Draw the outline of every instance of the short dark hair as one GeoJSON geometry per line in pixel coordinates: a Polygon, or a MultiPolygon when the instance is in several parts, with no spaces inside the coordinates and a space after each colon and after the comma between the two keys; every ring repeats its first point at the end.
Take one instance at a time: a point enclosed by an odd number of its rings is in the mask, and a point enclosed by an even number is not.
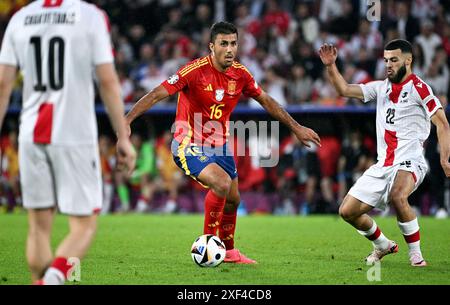
{"type": "Polygon", "coordinates": [[[231,23],[223,21],[219,22],[217,22],[212,25],[210,32],[210,42],[214,42],[218,34],[234,34],[238,35],[238,32],[236,27],[231,23]]]}
{"type": "Polygon", "coordinates": [[[412,46],[408,41],[401,39],[396,39],[391,41],[386,44],[384,49],[387,50],[393,50],[400,49],[402,53],[408,53],[413,54],[413,51],[412,46]]]}

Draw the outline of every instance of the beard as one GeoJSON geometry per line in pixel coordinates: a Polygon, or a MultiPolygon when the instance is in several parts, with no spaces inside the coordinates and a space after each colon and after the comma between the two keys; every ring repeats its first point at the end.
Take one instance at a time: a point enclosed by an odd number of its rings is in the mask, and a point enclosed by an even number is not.
{"type": "Polygon", "coordinates": [[[406,70],[406,66],[404,63],[404,65],[400,67],[396,74],[392,75],[393,76],[388,76],[388,79],[393,83],[400,83],[400,82],[403,78],[405,75],[407,71],[406,70]]]}

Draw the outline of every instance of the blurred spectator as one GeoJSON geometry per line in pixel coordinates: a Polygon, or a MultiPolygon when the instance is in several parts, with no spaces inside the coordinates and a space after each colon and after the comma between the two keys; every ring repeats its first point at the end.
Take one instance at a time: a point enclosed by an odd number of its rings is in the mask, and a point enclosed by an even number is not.
{"type": "Polygon", "coordinates": [[[424,78],[427,72],[425,69],[425,62],[423,50],[421,45],[416,43],[415,43],[411,46],[413,46],[413,72],[418,76],[422,78],[424,78]]]}
{"type": "Polygon", "coordinates": [[[183,173],[174,162],[170,148],[172,139],[172,135],[169,131],[165,131],[161,137],[157,140],[156,149],[157,167],[159,175],[155,182],[158,190],[168,191],[169,195],[168,200],[166,201],[162,211],[166,213],[172,213],[176,211],[178,207],[177,199],[178,199],[179,190],[185,182],[183,173]]]}
{"type": "Polygon", "coordinates": [[[331,212],[336,213],[338,209],[338,205],[335,198],[334,183],[336,177],[337,171],[337,166],[339,158],[341,151],[341,144],[338,138],[334,136],[321,136],[321,144],[322,146],[318,148],[317,153],[319,159],[321,174],[320,186],[322,195],[322,201],[324,206],[319,208],[318,212],[331,212]]]}
{"type": "MultiPolygon", "coordinates": [[[[442,44],[445,50],[448,57],[450,57],[450,23],[446,23],[443,30],[441,40],[442,38],[442,44]]],[[[449,63],[450,65],[450,62],[449,63]]]]}
{"type": "Polygon", "coordinates": [[[293,44],[291,51],[292,53],[293,63],[301,65],[305,68],[307,74],[315,80],[320,76],[323,69],[323,65],[322,65],[320,60],[317,55],[317,52],[314,51],[312,45],[299,41],[293,44]]]}
{"type": "Polygon", "coordinates": [[[345,49],[346,57],[347,61],[360,62],[368,61],[370,57],[372,59],[376,58],[376,54],[378,54],[379,50],[383,48],[383,40],[381,34],[375,29],[371,28],[370,23],[367,19],[360,19],[359,23],[358,32],[357,34],[353,35],[351,39],[347,45],[346,43],[345,49]],[[366,54],[362,57],[361,54],[366,54]]]}
{"type": "Polygon", "coordinates": [[[338,162],[338,181],[339,185],[338,200],[337,198],[338,204],[342,202],[349,189],[363,173],[371,164],[370,159],[370,154],[367,148],[363,145],[361,133],[359,131],[353,130],[344,140],[342,146],[343,146],[341,155],[338,162]]]}
{"type": "Polygon", "coordinates": [[[412,3],[411,14],[417,18],[419,19],[434,18],[436,15],[437,8],[439,7],[439,0],[413,0],[412,3]]]}
{"type": "Polygon", "coordinates": [[[358,20],[358,13],[355,9],[351,1],[349,0],[341,0],[340,3],[340,14],[325,24],[329,32],[333,34],[342,36],[345,40],[349,40],[354,33],[355,33],[357,29],[355,26],[355,21],[358,20]]]}
{"type": "Polygon", "coordinates": [[[140,213],[149,211],[153,196],[156,189],[153,181],[157,174],[156,159],[155,146],[152,140],[144,140],[139,134],[131,134],[131,141],[137,153],[137,158],[136,167],[130,178],[130,183],[133,188],[139,192],[139,195],[135,210],[140,213]]]}
{"type": "Polygon", "coordinates": [[[311,98],[312,88],[313,81],[311,77],[305,73],[305,69],[300,65],[294,65],[291,69],[291,75],[290,80],[287,85],[287,100],[289,104],[299,104],[309,102],[311,98]]]}
{"type": "Polygon", "coordinates": [[[410,12],[410,8],[406,1],[396,1],[395,5],[396,21],[393,22],[395,27],[399,33],[401,39],[405,39],[411,42],[414,42],[414,38],[420,33],[420,25],[418,19],[413,16],[410,12]]]}
{"type": "MultiPolygon", "coordinates": [[[[285,106],[287,105],[286,94],[285,96],[286,83],[285,79],[281,77],[276,73],[274,69],[270,68],[266,72],[264,81],[261,85],[267,93],[275,99],[280,105],[285,106]]],[[[262,106],[258,102],[253,99],[252,98],[248,106],[257,108],[262,106]]]]}
{"type": "Polygon", "coordinates": [[[237,29],[239,34],[238,38],[239,48],[239,55],[241,58],[244,57],[253,57],[254,55],[255,50],[257,46],[257,42],[254,36],[249,33],[243,28],[242,27],[237,29]]]}
{"type": "Polygon", "coordinates": [[[298,202],[296,185],[303,186],[304,194],[302,197],[299,207],[300,214],[307,215],[311,212],[311,207],[316,207],[316,187],[321,175],[319,161],[317,155],[317,146],[305,147],[298,140],[295,135],[291,134],[283,140],[280,146],[280,161],[277,167],[272,170],[272,180],[276,187],[277,192],[280,194],[280,200],[274,212],[280,214],[289,214],[295,211],[298,202]]]}
{"type": "Polygon", "coordinates": [[[135,24],[130,27],[127,34],[128,34],[128,40],[132,48],[133,52],[133,58],[137,59],[138,57],[139,59],[141,45],[145,43],[146,37],[146,33],[145,29],[142,25],[138,24],[135,24]]]}
{"type": "Polygon", "coordinates": [[[347,82],[357,84],[364,84],[373,80],[368,73],[364,70],[360,69],[355,66],[351,64],[347,64],[345,67],[344,73],[344,77],[347,82]]]}
{"type": "Polygon", "coordinates": [[[289,41],[286,34],[281,32],[280,28],[274,25],[268,27],[264,35],[260,38],[259,43],[265,47],[269,54],[273,55],[277,60],[277,64],[284,63],[291,63],[292,59],[290,52],[290,46],[289,41]]]}
{"type": "Polygon", "coordinates": [[[340,97],[328,79],[328,75],[325,69],[322,74],[322,78],[318,78],[314,81],[313,86],[311,100],[320,104],[325,105],[331,106],[336,105],[342,106],[344,103],[344,98],[340,97]]]}
{"type": "Polygon", "coordinates": [[[437,96],[447,96],[448,92],[450,79],[449,76],[449,69],[447,63],[447,55],[445,52],[444,48],[441,46],[436,49],[435,55],[431,64],[423,80],[428,83],[432,87],[433,93],[437,96]]]}
{"type": "Polygon", "coordinates": [[[432,20],[423,20],[421,23],[421,34],[415,38],[415,42],[421,45],[422,49],[424,53],[424,66],[425,70],[429,69],[435,54],[437,48],[442,42],[441,38],[437,34],[432,31],[434,26],[432,20]]]}
{"type": "Polygon", "coordinates": [[[132,80],[138,83],[148,74],[149,64],[155,61],[156,54],[155,47],[151,43],[145,42],[140,46],[139,55],[140,53],[139,59],[135,64],[133,69],[131,71],[130,75],[132,80]]]}
{"type": "Polygon", "coordinates": [[[11,212],[18,207],[22,205],[19,177],[19,167],[18,144],[18,135],[17,130],[13,129],[9,131],[6,143],[2,148],[0,158],[1,165],[0,190],[0,205],[4,205],[6,211],[11,212]]]}
{"type": "Polygon", "coordinates": [[[342,6],[339,0],[322,0],[320,4],[320,9],[319,18],[322,24],[323,23],[328,23],[332,21],[334,19],[338,17],[342,16],[343,10],[342,6]]]}
{"type": "Polygon", "coordinates": [[[168,78],[169,75],[166,75],[162,73],[162,72],[156,63],[152,62],[148,64],[148,65],[145,76],[143,77],[139,83],[139,85],[147,91],[149,91],[154,88],[161,84],[164,80],[168,78]]]}
{"type": "Polygon", "coordinates": [[[313,42],[313,50],[317,53],[320,48],[324,43],[336,45],[339,49],[343,49],[344,44],[344,40],[340,39],[335,35],[328,32],[324,26],[321,26],[319,30],[319,35],[317,39],[313,42]]]}
{"type": "MultiPolygon", "coordinates": [[[[314,41],[318,38],[319,34],[320,25],[316,17],[310,13],[310,6],[306,3],[299,3],[296,8],[294,18],[291,22],[291,31],[295,31],[301,35],[300,37],[306,42],[310,44],[314,43],[314,41]]],[[[293,41],[291,33],[290,41],[293,41]]]]}
{"type": "Polygon", "coordinates": [[[239,182],[239,191],[243,192],[252,191],[263,191],[263,183],[266,177],[266,173],[253,159],[251,155],[249,146],[244,139],[241,139],[235,136],[234,143],[234,156],[238,174],[239,182]]]}
{"type": "Polygon", "coordinates": [[[276,32],[283,36],[286,36],[290,21],[290,17],[288,13],[280,8],[278,3],[274,0],[268,0],[266,3],[267,6],[266,11],[263,17],[263,29],[266,31],[270,31],[274,27],[276,28],[276,32]]]}
{"type": "Polygon", "coordinates": [[[212,24],[213,17],[211,12],[211,8],[208,4],[204,3],[200,3],[197,7],[195,11],[195,18],[191,19],[191,23],[189,26],[189,34],[194,36],[200,34],[204,28],[210,28],[212,24]]]}
{"type": "MultiPolygon", "coordinates": [[[[117,62],[117,54],[119,53],[123,56],[122,62],[123,64],[128,65],[132,64],[135,60],[134,53],[133,49],[129,43],[127,38],[126,37],[119,34],[115,43],[116,57],[116,64],[117,62]]],[[[145,60],[145,54],[143,54],[141,49],[140,58],[142,58],[145,60]]]]}
{"type": "Polygon", "coordinates": [[[5,29],[10,17],[21,8],[30,2],[28,1],[30,0],[4,0],[0,1],[0,32],[3,32],[5,29]]]}
{"type": "MultiPolygon", "coordinates": [[[[234,24],[239,28],[243,28],[244,30],[248,30],[249,25],[256,20],[252,15],[250,15],[248,4],[245,2],[241,2],[237,7],[235,11],[235,13],[234,24]]],[[[241,34],[240,30],[238,34],[241,34]]]]}
{"type": "Polygon", "coordinates": [[[100,135],[99,140],[99,150],[100,156],[101,170],[103,185],[103,200],[101,214],[108,214],[111,210],[111,206],[113,198],[114,191],[113,178],[113,170],[115,166],[116,159],[115,158],[115,148],[111,140],[108,136],[104,135],[100,135]]]}
{"type": "Polygon", "coordinates": [[[122,99],[123,99],[125,103],[132,103],[133,101],[133,93],[135,89],[134,88],[133,82],[128,78],[128,73],[122,69],[117,69],[119,79],[121,86],[122,91],[121,89],[122,99]]]}
{"type": "MultiPolygon", "coordinates": [[[[432,207],[435,211],[435,217],[440,219],[447,218],[450,211],[450,184],[444,173],[440,164],[440,160],[439,145],[437,139],[436,128],[433,124],[425,149],[425,156],[429,164],[429,173],[428,177],[430,185],[429,186],[429,195],[430,193],[432,207]]],[[[441,103],[444,108],[448,105],[446,99],[441,103]]]]}

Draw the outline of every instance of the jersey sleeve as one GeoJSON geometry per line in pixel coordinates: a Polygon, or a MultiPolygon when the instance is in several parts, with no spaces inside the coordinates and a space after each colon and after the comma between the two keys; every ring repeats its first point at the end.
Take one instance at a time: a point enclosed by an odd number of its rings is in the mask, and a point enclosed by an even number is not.
{"type": "Polygon", "coordinates": [[[92,33],[91,31],[92,38],[91,42],[93,55],[93,64],[98,65],[106,63],[112,63],[114,60],[112,51],[112,47],[111,40],[109,32],[109,21],[108,17],[105,12],[97,8],[92,21],[92,33]]]}
{"type": "Polygon", "coordinates": [[[441,102],[440,101],[434,94],[431,87],[425,83],[421,81],[417,81],[413,84],[418,94],[418,98],[419,104],[421,104],[424,108],[427,113],[428,117],[429,117],[433,116],[436,111],[440,108],[442,108],[441,102]]]}
{"type": "Polygon", "coordinates": [[[258,84],[255,80],[250,72],[246,69],[246,68],[242,70],[243,76],[244,74],[245,84],[242,92],[244,96],[253,98],[258,97],[261,93],[261,89],[258,84]]]}
{"type": "Polygon", "coordinates": [[[377,99],[377,93],[380,86],[383,82],[381,81],[374,81],[364,84],[359,84],[360,88],[362,89],[364,98],[363,101],[365,103],[369,102],[374,101],[377,99]]]}
{"type": "Polygon", "coordinates": [[[4,35],[1,47],[0,56],[0,63],[14,66],[18,66],[18,59],[14,44],[13,38],[14,16],[9,23],[4,34],[4,35]]]}
{"type": "Polygon", "coordinates": [[[182,90],[193,80],[196,74],[196,70],[195,68],[193,69],[189,67],[192,66],[188,64],[180,69],[179,69],[177,73],[171,76],[161,84],[167,91],[169,95],[173,95],[173,94],[182,90]]]}

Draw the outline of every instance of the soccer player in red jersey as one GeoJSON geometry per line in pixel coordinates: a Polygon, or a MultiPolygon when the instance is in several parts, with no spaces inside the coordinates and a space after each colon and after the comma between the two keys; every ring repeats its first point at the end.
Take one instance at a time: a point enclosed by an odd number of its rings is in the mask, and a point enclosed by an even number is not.
{"type": "Polygon", "coordinates": [[[234,246],[234,239],[237,210],[240,200],[236,167],[232,156],[227,146],[227,137],[230,115],[242,94],[255,99],[276,119],[287,125],[302,143],[308,146],[310,141],[320,146],[320,138],[314,131],[299,124],[271,97],[262,90],[247,69],[235,60],[238,47],[238,31],[232,23],[219,22],[212,25],[209,46],[211,53],[207,56],[194,60],[183,67],[175,74],[141,98],[133,107],[125,118],[129,124],[137,117],[149,109],[160,100],[179,92],[175,125],[176,129],[172,146],[172,152],[176,163],[185,173],[210,189],[205,200],[204,234],[216,234],[219,230],[219,236],[224,242],[227,250],[224,262],[252,264],[257,262],[244,256],[234,246]],[[214,133],[207,132],[214,129],[214,133]]]}

